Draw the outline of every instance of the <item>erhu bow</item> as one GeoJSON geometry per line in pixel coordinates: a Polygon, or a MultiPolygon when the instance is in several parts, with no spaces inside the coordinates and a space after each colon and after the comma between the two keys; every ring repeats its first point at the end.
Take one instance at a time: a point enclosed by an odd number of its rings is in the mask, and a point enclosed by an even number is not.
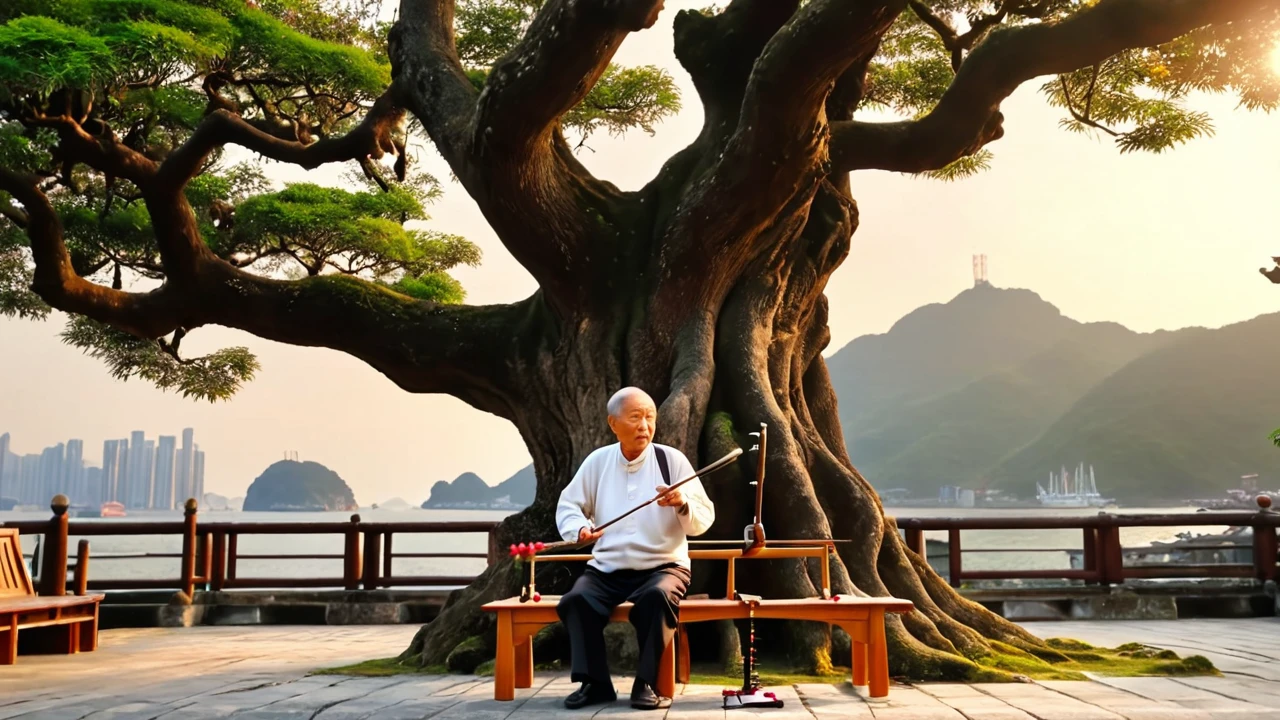
{"type": "Polygon", "coordinates": [[[756,475],[756,479],[750,484],[755,486],[756,491],[753,522],[744,528],[744,547],[742,557],[749,557],[756,554],[765,547],[766,540],[764,528],[762,524],[762,503],[766,461],[767,423],[761,423],[759,433],[749,433],[759,438],[758,444],[752,449],[758,450],[758,459],[756,475]]]}
{"type": "MultiPolygon", "coordinates": [[[[735,448],[724,456],[690,475],[671,485],[650,499],[645,501],[616,517],[591,529],[592,533],[600,532],[632,514],[655,502],[665,495],[691,481],[727,466],[744,452],[741,448],[735,448]]],[[[513,556],[526,557],[530,562],[522,587],[520,602],[526,602],[537,597],[534,582],[534,565],[533,558],[538,554],[553,550],[578,547],[594,541],[569,540],[543,544],[540,549],[517,553],[513,545],[513,556]]]]}

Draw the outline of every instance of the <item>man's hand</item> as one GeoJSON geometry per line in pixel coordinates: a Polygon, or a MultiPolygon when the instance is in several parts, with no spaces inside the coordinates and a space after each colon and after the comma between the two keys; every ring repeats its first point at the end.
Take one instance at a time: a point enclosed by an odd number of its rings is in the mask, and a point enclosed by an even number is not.
{"type": "Polygon", "coordinates": [[[597,539],[603,535],[603,531],[594,531],[594,533],[590,527],[582,527],[579,533],[578,542],[583,543],[597,539]]]}
{"type": "Polygon", "coordinates": [[[659,506],[668,507],[674,507],[678,510],[682,509],[686,504],[680,489],[676,489],[668,491],[668,486],[660,484],[656,487],[661,496],[656,501],[659,506]],[[666,494],[661,494],[666,490],[666,494]]]}

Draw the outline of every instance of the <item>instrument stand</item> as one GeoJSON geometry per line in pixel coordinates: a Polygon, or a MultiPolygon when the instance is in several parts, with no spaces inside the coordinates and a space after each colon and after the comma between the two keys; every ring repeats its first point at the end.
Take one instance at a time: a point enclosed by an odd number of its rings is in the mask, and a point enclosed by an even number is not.
{"type": "Polygon", "coordinates": [[[783,708],[783,701],[776,698],[775,693],[763,691],[756,666],[756,657],[754,623],[754,609],[761,596],[735,593],[735,599],[749,604],[749,630],[747,650],[743,657],[743,687],[739,690],[723,690],[723,708],[727,710],[747,708],[783,708]]]}

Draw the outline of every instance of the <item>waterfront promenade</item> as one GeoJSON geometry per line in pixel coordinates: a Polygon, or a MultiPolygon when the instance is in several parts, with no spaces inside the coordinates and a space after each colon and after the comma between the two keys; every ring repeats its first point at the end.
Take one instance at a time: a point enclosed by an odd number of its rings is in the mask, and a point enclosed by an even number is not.
{"type": "MultiPolygon", "coordinates": [[[[507,703],[493,702],[491,678],[469,676],[404,676],[372,679],[309,674],[316,669],[394,655],[407,645],[417,626],[271,626],[109,630],[102,633],[100,651],[72,656],[22,656],[17,666],[0,668],[0,718],[64,720],[237,718],[327,720],[385,719],[548,720],[565,717],[662,718],[664,713],[631,710],[625,701],[575,712],[564,710],[560,701],[573,687],[565,674],[536,673],[534,686],[507,703]]],[[[888,702],[868,704],[850,686],[810,684],[771,688],[785,701],[784,709],[723,712],[718,686],[684,686],[665,720],[708,720],[760,714],[781,720],[834,720],[853,717],[880,720],[1184,720],[1280,718],[1280,618],[1255,619],[1112,622],[1030,623],[1028,629],[1045,637],[1064,636],[1109,646],[1134,640],[1211,658],[1225,677],[1181,678],[1101,678],[1091,682],[893,685],[888,702]]],[[[621,696],[629,689],[629,677],[616,679],[621,696]]]]}

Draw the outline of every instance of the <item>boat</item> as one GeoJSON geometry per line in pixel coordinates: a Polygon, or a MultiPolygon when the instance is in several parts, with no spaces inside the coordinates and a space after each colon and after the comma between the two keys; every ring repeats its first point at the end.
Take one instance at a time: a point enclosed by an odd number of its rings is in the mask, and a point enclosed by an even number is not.
{"type": "Polygon", "coordinates": [[[1105,507],[1115,504],[1113,499],[1105,498],[1098,492],[1093,468],[1090,464],[1087,474],[1083,462],[1077,466],[1073,474],[1063,467],[1058,474],[1050,472],[1048,491],[1037,482],[1037,497],[1042,507],[1071,508],[1105,507]]]}
{"type": "Polygon", "coordinates": [[[71,516],[78,518],[99,518],[126,517],[125,507],[121,503],[113,501],[109,501],[101,504],[99,508],[95,508],[78,506],[73,506],[71,516]]]}

